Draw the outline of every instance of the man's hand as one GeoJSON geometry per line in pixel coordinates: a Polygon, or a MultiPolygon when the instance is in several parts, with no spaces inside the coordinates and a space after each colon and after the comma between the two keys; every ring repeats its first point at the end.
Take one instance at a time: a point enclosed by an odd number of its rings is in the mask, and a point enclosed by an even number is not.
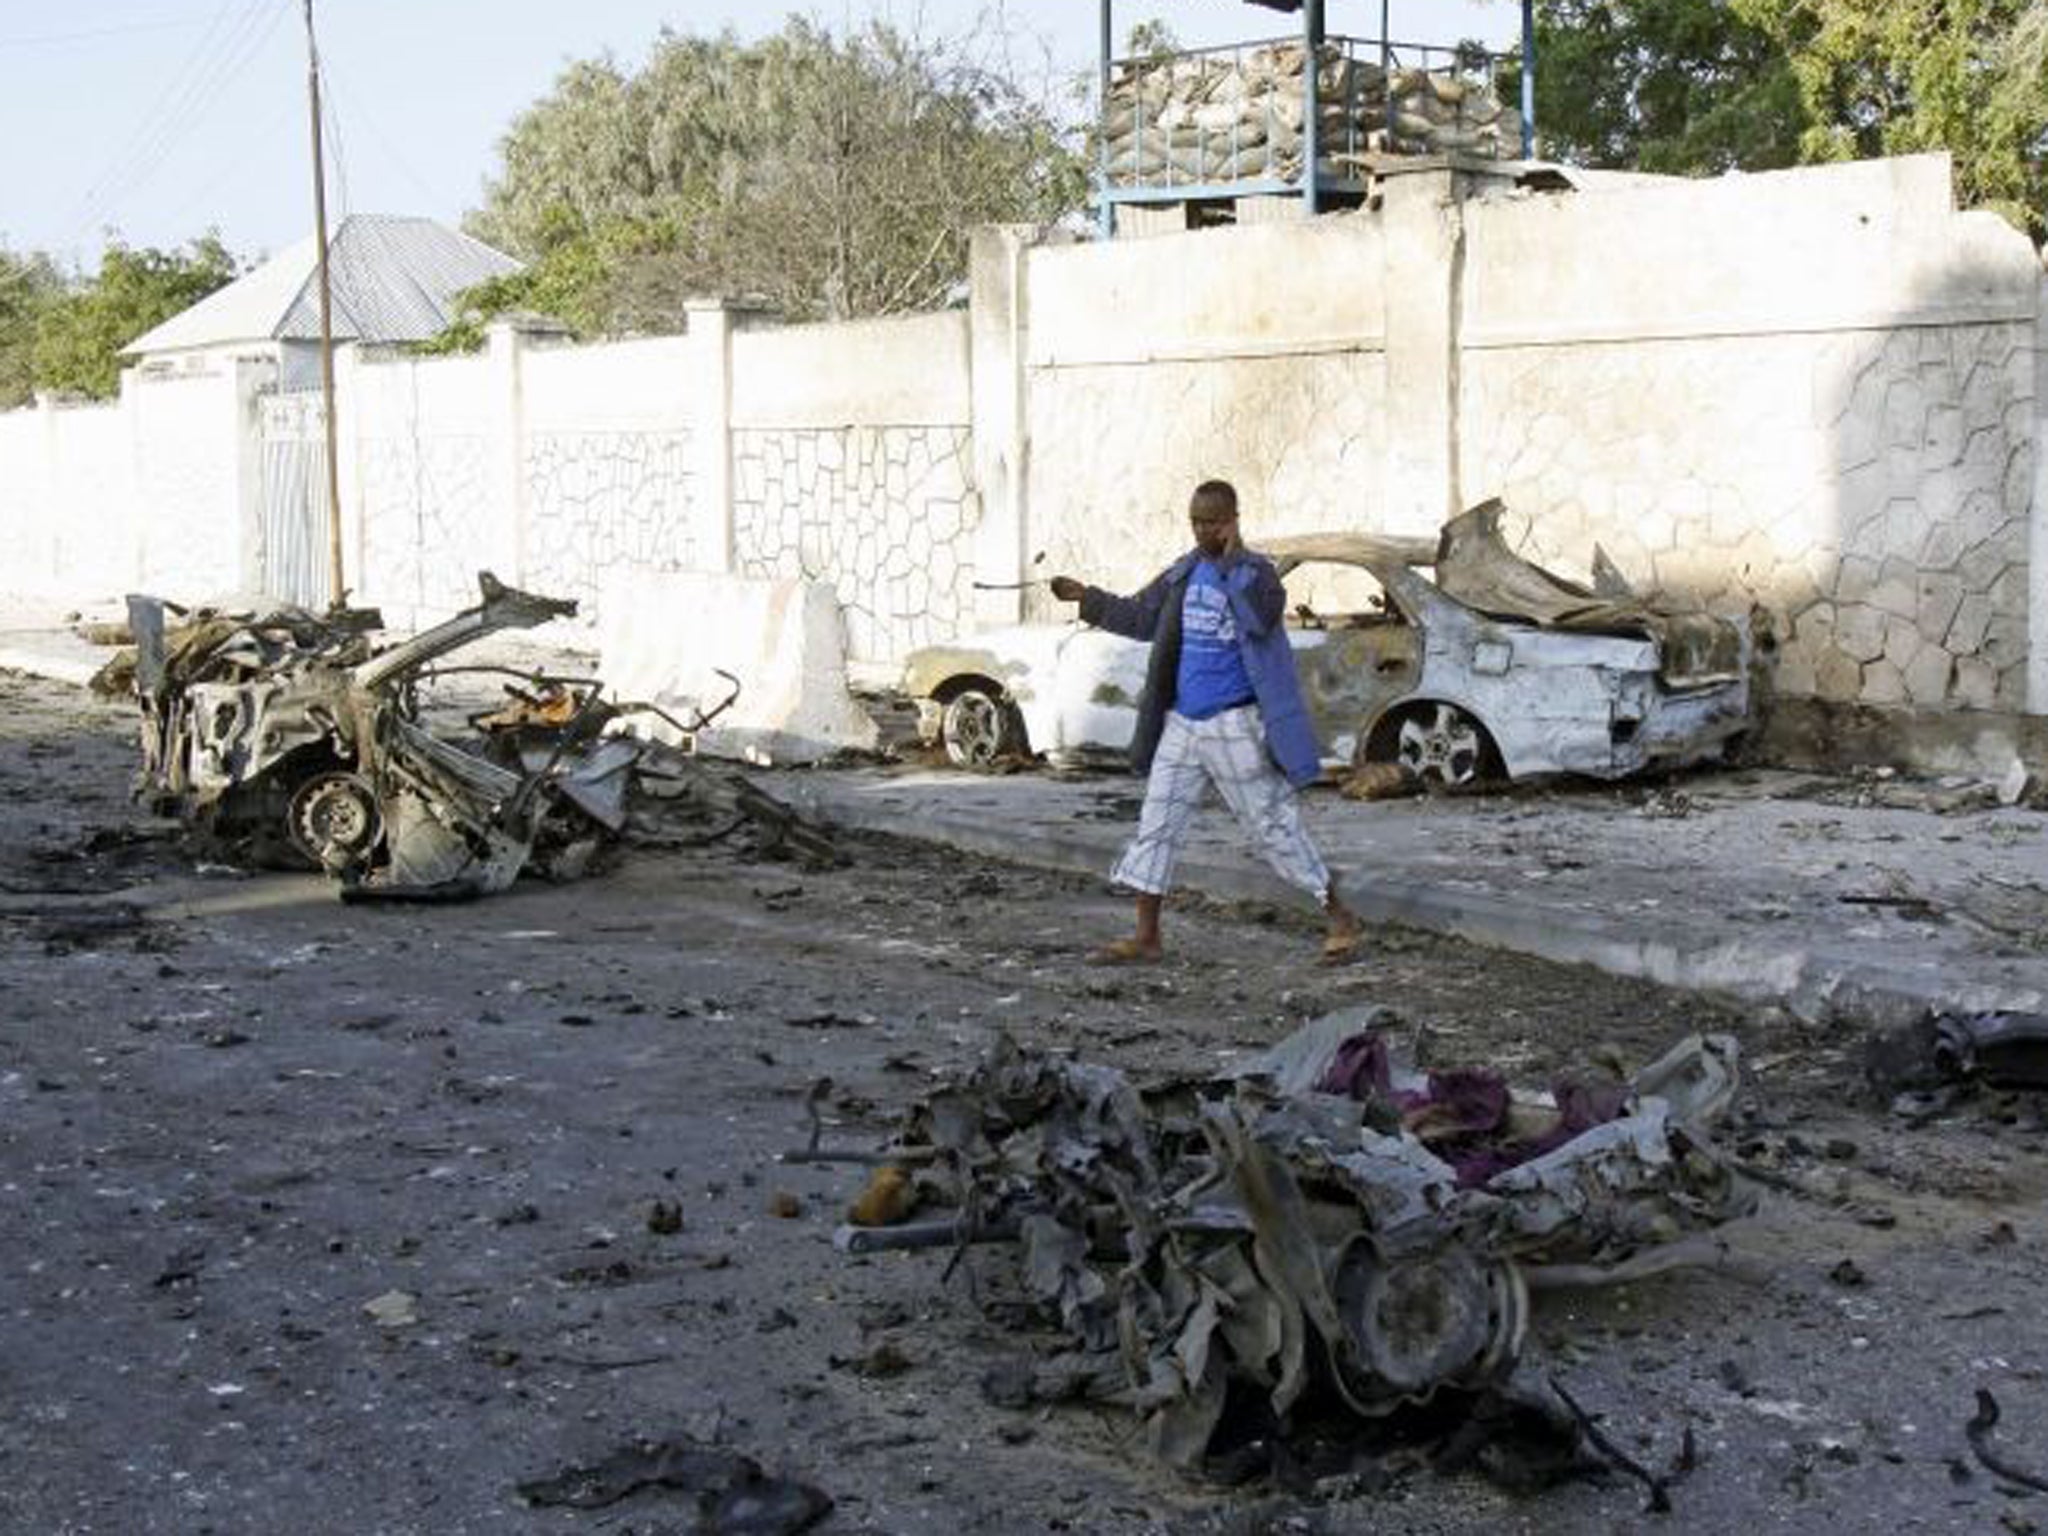
{"type": "Polygon", "coordinates": [[[1074,578],[1063,575],[1051,577],[1049,588],[1052,596],[1057,600],[1064,602],[1079,602],[1085,593],[1085,584],[1074,578]]]}

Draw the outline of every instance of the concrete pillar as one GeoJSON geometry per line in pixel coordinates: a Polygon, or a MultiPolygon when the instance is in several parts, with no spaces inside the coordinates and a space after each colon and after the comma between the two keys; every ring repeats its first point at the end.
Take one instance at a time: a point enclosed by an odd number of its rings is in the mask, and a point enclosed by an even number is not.
{"type": "Polygon", "coordinates": [[[702,569],[729,574],[734,568],[734,497],[732,443],[733,348],[735,312],[720,298],[686,300],[689,381],[687,396],[691,403],[690,440],[692,483],[691,526],[697,566],[702,569]]]}
{"type": "Polygon", "coordinates": [[[35,590],[41,593],[57,592],[61,586],[62,536],[60,532],[63,502],[60,491],[61,462],[58,437],[56,396],[46,391],[38,391],[35,396],[39,431],[41,475],[36,498],[32,501],[31,524],[36,542],[37,557],[31,568],[35,576],[35,590]]]}
{"type": "MultiPolygon", "coordinates": [[[[380,573],[369,569],[368,505],[363,464],[366,438],[366,386],[360,346],[346,345],[335,348],[333,360],[336,417],[337,492],[341,508],[343,535],[343,584],[353,605],[374,606],[392,602],[400,595],[381,584],[380,573]]],[[[324,442],[323,409],[316,397],[295,425],[314,440],[324,442]]],[[[404,624],[404,615],[394,608],[385,615],[388,624],[404,624]]],[[[416,598],[416,592],[403,594],[409,603],[416,598]]],[[[316,491],[316,504],[324,494],[323,486],[316,491]]],[[[323,522],[319,537],[326,538],[323,522]]]]}
{"type": "Polygon", "coordinates": [[[236,583],[242,591],[273,591],[271,564],[266,547],[263,511],[263,438],[260,393],[275,381],[276,369],[273,363],[240,357],[232,363],[233,430],[235,435],[234,470],[238,554],[236,583]]]}
{"type": "Polygon", "coordinates": [[[2026,710],[2033,714],[2048,714],[2048,276],[2044,276],[2038,288],[2033,357],[2034,370],[2032,494],[2029,511],[2028,562],[2028,652],[2026,710]]]}
{"type": "MultiPolygon", "coordinates": [[[[1039,236],[1035,225],[999,225],[974,229],[970,249],[970,379],[973,470],[980,511],[973,546],[976,580],[1007,583],[1029,578],[1029,435],[1026,360],[1028,325],[1028,253],[1039,236]]],[[[973,618],[981,626],[1019,622],[1025,612],[1023,591],[976,591],[973,618]]]]}
{"type": "MultiPolygon", "coordinates": [[[[104,540],[125,551],[122,584],[135,591],[156,591],[162,584],[153,575],[151,561],[161,508],[147,504],[143,489],[151,483],[146,426],[141,400],[141,376],[135,367],[127,367],[120,373],[116,405],[122,422],[122,436],[127,448],[124,466],[125,480],[110,500],[100,503],[100,517],[108,520],[90,532],[91,544],[101,547],[104,540]]],[[[104,556],[84,562],[96,578],[112,563],[104,556]]],[[[70,504],[76,488],[65,483],[61,505],[70,504]]],[[[58,537],[68,543],[83,543],[79,531],[58,537]]]]}
{"type": "Polygon", "coordinates": [[[486,327],[492,416],[489,436],[490,446],[491,506],[495,512],[490,533],[491,567],[508,583],[524,588],[532,578],[527,566],[527,510],[523,392],[521,363],[525,340],[516,322],[497,321],[486,327]]]}
{"type": "Polygon", "coordinates": [[[1385,298],[1386,441],[1384,532],[1433,536],[1445,519],[1461,509],[1456,435],[1458,308],[1463,242],[1462,217],[1448,170],[1394,176],[1386,182],[1381,214],[1386,268],[1382,288],[1385,298]]]}

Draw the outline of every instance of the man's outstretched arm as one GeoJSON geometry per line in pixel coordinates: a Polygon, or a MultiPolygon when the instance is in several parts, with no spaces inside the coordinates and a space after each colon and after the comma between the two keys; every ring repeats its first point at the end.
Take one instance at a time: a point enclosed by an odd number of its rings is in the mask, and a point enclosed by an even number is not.
{"type": "Polygon", "coordinates": [[[1148,641],[1153,638],[1168,586],[1163,575],[1132,596],[1120,596],[1063,575],[1054,577],[1049,584],[1052,595],[1060,601],[1079,603],[1081,620],[1091,625],[1135,640],[1148,641]]]}

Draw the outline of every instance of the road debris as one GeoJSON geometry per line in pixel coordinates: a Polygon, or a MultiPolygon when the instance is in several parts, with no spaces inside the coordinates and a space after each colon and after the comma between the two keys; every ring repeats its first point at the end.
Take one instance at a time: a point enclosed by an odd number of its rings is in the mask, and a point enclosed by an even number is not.
{"type": "Polygon", "coordinates": [[[394,1329],[416,1325],[419,1321],[418,1298],[411,1293],[393,1289],[364,1304],[363,1311],[382,1327],[394,1329]]]}
{"type": "Polygon", "coordinates": [[[554,1476],[521,1482],[515,1491],[528,1506],[591,1510],[607,1508],[644,1489],[662,1489],[688,1494],[695,1504],[694,1519],[685,1529],[697,1536],[794,1536],[814,1525],[833,1509],[833,1500],[813,1486],[767,1474],[753,1458],[686,1437],[634,1442],[593,1465],[572,1467],[554,1476]]]}
{"type": "Polygon", "coordinates": [[[876,1168],[866,1187],[849,1208],[848,1220],[855,1226],[866,1227],[895,1226],[905,1221],[915,1210],[918,1198],[917,1192],[908,1170],[891,1162],[876,1168]]]}
{"type": "Polygon", "coordinates": [[[484,571],[477,604],[397,645],[373,644],[382,619],[372,610],[310,611],[285,605],[262,613],[190,612],[152,597],[129,598],[134,643],[94,679],[101,692],[131,690],[142,711],[142,765],[137,797],[193,826],[204,851],[239,866],[317,867],[338,879],[344,899],[454,899],[502,891],[528,869],[555,881],[580,878],[623,836],[654,846],[703,846],[752,826],[765,854],[827,865],[839,857],[825,832],[738,775],[697,760],[685,750],[625,734],[633,715],[658,715],[687,738],[732,704],[735,692],[686,726],[650,706],[607,699],[601,680],[441,662],[487,635],[575,614],[577,603],[507,588],[484,571]],[[469,715],[462,734],[428,728],[422,686],[461,673],[510,677],[497,707],[469,715]]]}
{"type": "Polygon", "coordinates": [[[1999,1406],[1989,1389],[1979,1388],[1976,1392],[1976,1410],[1965,1426],[1966,1437],[1978,1461],[1995,1475],[2018,1486],[2041,1492],[2048,1492],[2048,1476],[2023,1469],[2006,1459],[1993,1443],[1992,1433],[2002,1417],[1999,1406]]]}
{"type": "Polygon", "coordinates": [[[1894,1107],[1907,1114],[1916,1111],[1927,1099],[1980,1083],[1996,1087],[2027,1089],[2048,1088],[2048,1014],[2008,1011],[1973,1013],[1943,1012],[1927,1014],[1907,1025],[1874,1038],[1865,1049],[1865,1077],[1881,1095],[1894,1097],[1894,1107]]]}
{"type": "MultiPolygon", "coordinates": [[[[1595,1418],[1580,1405],[1556,1376],[1548,1378],[1551,1389],[1569,1412],[1594,1450],[1616,1468],[1643,1484],[1647,1492],[1646,1513],[1670,1513],[1672,1508],[1669,1491],[1670,1478],[1653,1473],[1632,1457],[1600,1428],[1595,1418]]],[[[1691,1458],[1681,1451],[1681,1463],[1691,1458]]]]}
{"type": "Polygon", "coordinates": [[[1156,1455],[1183,1469],[1208,1468],[1259,1419],[1282,1441],[1333,1408],[1337,1417],[1383,1427],[1408,1408],[1501,1401],[1515,1386],[1532,1286],[1603,1284],[1714,1256],[1705,1239],[1754,1200],[1707,1135],[1736,1091],[1736,1046],[1729,1036],[1690,1037],[1628,1082],[1561,1083],[1549,1094],[1524,1092],[1476,1069],[1416,1073],[1395,1057],[1393,1013],[1370,1007],[1331,1014],[1228,1073],[1141,1089],[1119,1072],[999,1041],[974,1071],[913,1109],[902,1141],[940,1152],[919,1179],[926,1197],[954,1214],[891,1230],[841,1228],[845,1251],[941,1246],[1010,1241],[1021,1287],[1091,1357],[1121,1366],[1109,1398],[1143,1417],[1156,1455]]]}

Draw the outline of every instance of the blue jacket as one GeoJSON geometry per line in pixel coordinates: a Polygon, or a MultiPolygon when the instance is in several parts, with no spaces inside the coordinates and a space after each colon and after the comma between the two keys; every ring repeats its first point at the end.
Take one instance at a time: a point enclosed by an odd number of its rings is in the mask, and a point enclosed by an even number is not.
{"type": "MultiPolygon", "coordinates": [[[[1243,657],[1260,711],[1269,753],[1290,782],[1299,788],[1319,778],[1320,749],[1301,694],[1292,649],[1284,629],[1285,591],[1272,562],[1254,551],[1243,550],[1216,560],[1237,628],[1243,657]]],[[[1130,755],[1135,772],[1147,773],[1175,695],[1180,651],[1182,603],[1190,573],[1202,556],[1198,549],[1182,556],[1140,591],[1126,598],[1089,586],[1080,601],[1080,617],[1087,623],[1136,640],[1151,641],[1152,649],[1130,755]]]]}

